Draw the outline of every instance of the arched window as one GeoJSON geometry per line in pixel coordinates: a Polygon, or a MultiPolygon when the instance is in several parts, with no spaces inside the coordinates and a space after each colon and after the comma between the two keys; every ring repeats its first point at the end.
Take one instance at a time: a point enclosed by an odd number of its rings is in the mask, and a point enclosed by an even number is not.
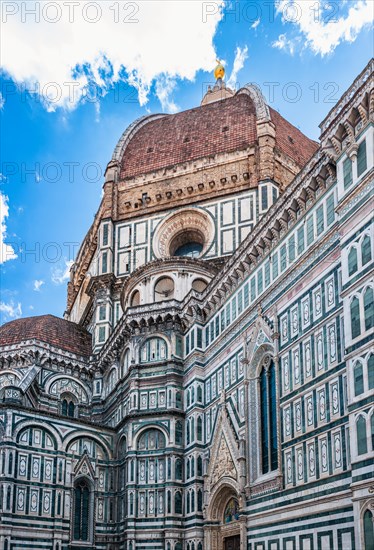
{"type": "Polygon", "coordinates": [[[348,270],[349,276],[352,276],[358,269],[357,253],[357,249],[354,247],[352,247],[349,252],[348,257],[348,270]]]}
{"type": "Polygon", "coordinates": [[[197,420],[197,439],[198,441],[202,441],[203,438],[202,433],[202,418],[200,415],[197,420]]]}
{"type": "Polygon", "coordinates": [[[364,295],[364,308],[365,326],[365,330],[369,330],[374,327],[374,293],[373,289],[369,287],[365,290],[364,295]]]}
{"type": "Polygon", "coordinates": [[[268,409],[267,378],[267,373],[264,367],[261,372],[260,380],[261,408],[261,440],[262,462],[262,469],[263,473],[269,472],[269,444],[268,421],[268,409]]]}
{"type": "Polygon", "coordinates": [[[190,492],[187,492],[186,497],[186,513],[189,514],[190,512],[190,492]]]}
{"type": "Polygon", "coordinates": [[[364,528],[364,550],[373,550],[374,548],[374,528],[373,515],[371,511],[370,510],[366,510],[364,514],[363,520],[364,528]]]}
{"type": "Polygon", "coordinates": [[[181,409],[182,407],[182,395],[180,391],[177,391],[176,394],[176,408],[181,409]]]}
{"type": "Polygon", "coordinates": [[[170,513],[171,513],[171,491],[167,491],[167,512],[170,513]]]}
{"type": "Polygon", "coordinates": [[[131,297],[130,304],[131,307],[135,307],[139,305],[140,305],[140,292],[137,290],[135,290],[132,295],[131,297]]]}
{"type": "Polygon", "coordinates": [[[154,302],[160,302],[165,300],[169,300],[174,298],[174,282],[172,278],[168,277],[163,277],[156,282],[154,289],[154,302]]]}
{"type": "Polygon", "coordinates": [[[197,550],[202,550],[202,544],[200,541],[198,544],[197,550]]]}
{"type": "Polygon", "coordinates": [[[64,399],[62,402],[62,411],[61,411],[63,416],[68,416],[68,403],[67,399],[64,399]]]}
{"type": "Polygon", "coordinates": [[[130,357],[130,351],[131,350],[127,349],[124,355],[122,365],[122,376],[126,376],[124,375],[128,372],[130,365],[131,358],[130,357]]]}
{"type": "Polygon", "coordinates": [[[138,441],[138,450],[155,450],[164,449],[166,445],[165,437],[163,433],[156,429],[151,429],[144,432],[140,437],[138,441]]]}
{"type": "Polygon", "coordinates": [[[141,349],[140,357],[141,363],[147,362],[164,360],[167,356],[167,345],[165,341],[161,338],[149,338],[143,345],[141,349]]]}
{"type": "Polygon", "coordinates": [[[133,515],[134,513],[134,494],[132,493],[130,493],[129,503],[130,515],[133,515]]]}
{"type": "Polygon", "coordinates": [[[9,474],[11,475],[13,470],[13,453],[11,452],[9,452],[8,473],[9,474]]]}
{"type": "Polygon", "coordinates": [[[191,496],[191,512],[194,512],[195,510],[195,493],[194,489],[192,489],[191,496]]]}
{"type": "Polygon", "coordinates": [[[186,426],[186,444],[189,445],[190,441],[190,423],[188,419],[186,426]]]}
{"type": "Polygon", "coordinates": [[[372,451],[374,451],[374,411],[371,416],[370,423],[371,437],[372,451]]]}
{"type": "Polygon", "coordinates": [[[191,458],[191,477],[194,477],[195,475],[195,458],[193,455],[191,458]]]}
{"type": "Polygon", "coordinates": [[[203,500],[203,496],[202,491],[203,490],[199,489],[197,495],[197,501],[198,511],[202,512],[203,500]]]}
{"type": "Polygon", "coordinates": [[[351,302],[350,306],[351,328],[352,339],[356,338],[360,335],[361,331],[360,322],[360,316],[359,299],[355,296],[354,296],[351,302]]]}
{"type": "Polygon", "coordinates": [[[11,508],[11,486],[8,486],[7,490],[6,499],[6,508],[9,512],[11,508]]]}
{"type": "Polygon", "coordinates": [[[75,403],[69,393],[64,395],[66,396],[62,396],[63,398],[61,405],[61,412],[62,416],[73,418],[75,417],[75,403]]]}
{"type": "Polygon", "coordinates": [[[175,494],[175,513],[180,514],[182,514],[182,496],[180,491],[177,491],[175,494]]]}
{"type": "Polygon", "coordinates": [[[362,264],[363,266],[370,262],[372,258],[371,246],[371,242],[370,238],[367,234],[363,239],[361,245],[362,264]]]}
{"type": "Polygon", "coordinates": [[[75,409],[75,405],[73,401],[70,401],[68,407],[68,416],[73,418],[74,417],[75,409]]]}
{"type": "Polygon", "coordinates": [[[9,550],[9,548],[8,539],[5,539],[4,544],[4,550],[9,550]]]}
{"type": "Polygon", "coordinates": [[[235,498],[231,498],[228,502],[225,508],[224,515],[224,523],[228,523],[235,520],[239,519],[239,507],[238,502],[235,498]]]}
{"type": "Polygon", "coordinates": [[[181,445],[183,442],[183,430],[182,423],[181,421],[177,421],[175,427],[175,438],[176,444],[181,445]]]}
{"type": "Polygon", "coordinates": [[[197,459],[197,476],[202,476],[203,474],[203,466],[202,457],[199,455],[197,459]]]}
{"type": "Polygon", "coordinates": [[[366,425],[366,421],[364,417],[363,416],[359,416],[356,426],[357,442],[357,451],[358,455],[366,454],[367,452],[367,440],[366,425]]]}
{"type": "Polygon", "coordinates": [[[278,452],[277,433],[276,410],[276,389],[275,370],[275,366],[273,362],[272,362],[269,370],[270,374],[269,379],[269,412],[270,434],[270,462],[271,470],[275,470],[278,465],[278,452]]]}
{"type": "Polygon", "coordinates": [[[192,284],[192,289],[196,290],[198,292],[203,292],[207,286],[207,282],[205,280],[201,279],[195,279],[192,284]]]}
{"type": "Polygon", "coordinates": [[[261,421],[261,445],[262,467],[262,473],[264,474],[270,471],[276,470],[278,466],[278,452],[277,429],[276,406],[276,391],[275,368],[274,362],[272,360],[267,371],[263,366],[260,377],[261,421]]]}
{"type": "Polygon", "coordinates": [[[182,480],[183,474],[183,463],[181,459],[177,459],[175,463],[175,478],[178,480],[182,480]]]}
{"type": "Polygon", "coordinates": [[[368,385],[369,389],[374,389],[374,354],[371,354],[368,359],[367,363],[368,375],[368,385]]]}
{"type": "Polygon", "coordinates": [[[202,401],[202,388],[199,384],[197,387],[197,400],[200,404],[202,401]]]}
{"type": "Polygon", "coordinates": [[[190,477],[190,460],[188,457],[186,464],[186,479],[189,479],[190,477]]]}
{"type": "Polygon", "coordinates": [[[363,366],[361,362],[357,361],[354,367],[354,390],[355,396],[357,396],[364,392],[364,385],[363,370],[363,366]]]}
{"type": "Polygon", "coordinates": [[[74,488],[74,514],[73,535],[74,541],[88,541],[90,534],[89,524],[90,514],[90,489],[87,480],[82,478],[77,481],[74,488]]]}

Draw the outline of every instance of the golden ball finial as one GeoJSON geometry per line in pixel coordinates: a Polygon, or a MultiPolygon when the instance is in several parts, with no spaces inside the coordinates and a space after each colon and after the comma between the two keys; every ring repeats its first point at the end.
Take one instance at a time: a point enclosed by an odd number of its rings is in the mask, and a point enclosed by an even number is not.
{"type": "Polygon", "coordinates": [[[215,68],[214,72],[214,76],[217,81],[219,79],[223,80],[225,74],[225,70],[223,65],[222,65],[221,61],[217,59],[217,65],[215,68]]]}

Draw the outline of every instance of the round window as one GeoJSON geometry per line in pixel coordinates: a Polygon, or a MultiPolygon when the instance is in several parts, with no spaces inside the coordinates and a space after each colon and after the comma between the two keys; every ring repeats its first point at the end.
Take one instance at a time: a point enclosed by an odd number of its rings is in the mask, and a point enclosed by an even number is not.
{"type": "Polygon", "coordinates": [[[203,249],[203,245],[201,243],[195,242],[189,242],[179,246],[176,250],[175,249],[174,256],[183,256],[195,258],[199,257],[203,249]]]}
{"type": "Polygon", "coordinates": [[[209,214],[200,209],[191,208],[173,213],[160,223],[155,232],[153,239],[153,248],[156,257],[161,258],[176,256],[197,258],[203,256],[207,251],[215,236],[215,229],[213,220],[209,214]]]}

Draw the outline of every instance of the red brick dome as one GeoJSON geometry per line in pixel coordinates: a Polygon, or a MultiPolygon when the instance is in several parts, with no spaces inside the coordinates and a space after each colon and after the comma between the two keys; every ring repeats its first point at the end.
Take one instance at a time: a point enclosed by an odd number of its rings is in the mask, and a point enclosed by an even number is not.
{"type": "Polygon", "coordinates": [[[0,347],[12,345],[31,340],[37,340],[51,345],[66,351],[88,357],[91,353],[91,334],[86,330],[77,324],[52,315],[38,316],[18,319],[7,323],[0,327],[0,347]]]}
{"type": "Polygon", "coordinates": [[[254,86],[248,86],[237,92],[233,97],[210,103],[172,115],[151,115],[134,122],[123,135],[115,151],[116,160],[120,162],[120,178],[124,180],[130,178],[221,153],[244,150],[257,142],[257,120],[265,118],[275,125],[276,135],[276,145],[282,153],[287,154],[301,168],[316,151],[318,144],[308,138],[279,114],[265,104],[261,92],[257,91],[254,86]]]}

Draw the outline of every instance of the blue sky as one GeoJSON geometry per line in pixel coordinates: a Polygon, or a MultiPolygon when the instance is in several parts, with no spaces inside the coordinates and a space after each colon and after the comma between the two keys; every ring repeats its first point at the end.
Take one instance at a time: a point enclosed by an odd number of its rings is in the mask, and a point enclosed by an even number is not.
{"type": "Polygon", "coordinates": [[[318,125],[373,55],[371,22],[373,5],[370,0],[341,0],[322,3],[319,11],[315,0],[274,0],[248,2],[200,1],[82,2],[75,13],[64,7],[59,14],[51,1],[6,2],[2,2],[1,74],[1,155],[0,176],[1,220],[1,278],[0,323],[19,317],[49,313],[62,316],[65,308],[68,267],[91,224],[100,202],[105,167],[122,132],[136,118],[147,113],[180,111],[199,105],[207,84],[212,82],[216,55],[226,64],[226,80],[237,87],[253,81],[260,86],[270,105],[309,136],[318,140],[318,125]]]}

